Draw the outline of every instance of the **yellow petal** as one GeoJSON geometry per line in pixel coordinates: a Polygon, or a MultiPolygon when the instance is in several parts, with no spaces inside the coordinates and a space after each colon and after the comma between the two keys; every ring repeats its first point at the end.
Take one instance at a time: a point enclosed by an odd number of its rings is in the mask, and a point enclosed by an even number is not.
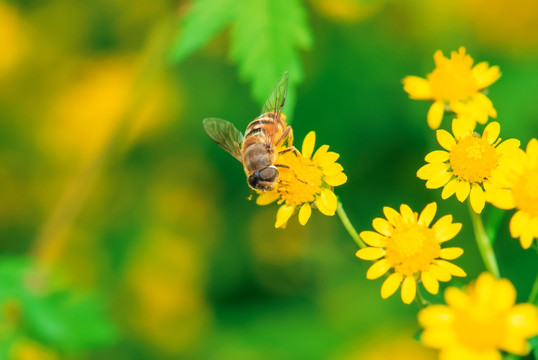
{"type": "Polygon", "coordinates": [[[446,199],[453,195],[456,191],[457,187],[459,183],[459,180],[455,179],[453,179],[449,181],[444,187],[441,194],[442,199],[446,199]]]}
{"type": "Polygon", "coordinates": [[[436,263],[440,266],[448,271],[451,275],[459,277],[463,277],[467,276],[467,275],[463,269],[456,265],[444,260],[437,260],[436,263]]]}
{"type": "Polygon", "coordinates": [[[417,177],[423,180],[428,180],[428,179],[440,174],[441,173],[445,173],[446,171],[450,166],[449,164],[445,163],[430,163],[421,167],[417,172],[417,177]]]}
{"type": "Polygon", "coordinates": [[[484,193],[482,189],[479,185],[475,183],[472,187],[470,191],[470,200],[471,206],[475,213],[480,214],[482,211],[484,207],[485,203],[485,197],[484,193]]]}
{"type": "Polygon", "coordinates": [[[324,167],[323,168],[323,174],[326,176],[333,176],[337,175],[343,171],[343,168],[341,164],[337,163],[332,163],[324,167]]]}
{"type": "Polygon", "coordinates": [[[290,205],[285,204],[281,206],[277,212],[276,220],[275,224],[275,228],[278,228],[286,225],[287,222],[293,213],[295,208],[294,206],[290,206],[290,205]]]}
{"type": "Polygon", "coordinates": [[[376,279],[384,275],[390,268],[391,267],[386,259],[381,259],[372,265],[368,270],[366,275],[367,279],[376,279]]]}
{"type": "Polygon", "coordinates": [[[475,103],[483,109],[490,116],[494,118],[498,117],[497,116],[497,113],[491,101],[487,96],[480,92],[478,92],[473,95],[473,102],[475,103]]]}
{"type": "Polygon", "coordinates": [[[382,218],[374,218],[373,222],[372,220],[372,225],[375,230],[379,233],[386,236],[390,236],[393,230],[393,228],[388,221],[382,218]]]}
{"type": "Polygon", "coordinates": [[[436,214],[437,206],[436,202],[432,202],[425,207],[421,213],[418,220],[418,224],[428,227],[436,214]]]}
{"type": "MultiPolygon", "coordinates": [[[[508,310],[512,308],[515,304],[516,300],[516,292],[515,288],[509,280],[505,279],[498,279],[500,280],[495,280],[493,293],[495,294],[489,298],[489,299],[496,310],[508,310]]],[[[537,329],[537,335],[538,333],[538,327],[537,329]]]]}
{"type": "Polygon", "coordinates": [[[416,293],[416,282],[414,277],[412,276],[406,276],[402,283],[401,296],[402,300],[405,304],[409,304],[414,300],[416,293]]]}
{"type": "Polygon", "coordinates": [[[512,217],[509,226],[512,237],[517,238],[521,235],[523,229],[527,227],[527,224],[529,220],[529,216],[526,212],[522,211],[517,211],[512,217]]]}
{"type": "Polygon", "coordinates": [[[438,128],[439,128],[440,125],[442,121],[444,113],[444,107],[445,105],[443,101],[435,101],[430,107],[427,116],[427,122],[430,128],[434,130],[438,128]]]}
{"type": "Polygon", "coordinates": [[[424,286],[424,287],[429,293],[433,294],[437,294],[439,289],[439,283],[436,277],[431,273],[427,271],[423,271],[421,274],[421,280],[424,286]]]}
{"type": "Polygon", "coordinates": [[[403,222],[408,224],[416,222],[415,221],[415,216],[413,212],[409,206],[405,204],[401,204],[400,209],[400,214],[401,212],[403,222]]]}
{"type": "Polygon", "coordinates": [[[486,200],[491,203],[495,206],[501,209],[512,209],[515,207],[515,203],[512,191],[507,189],[494,188],[486,191],[485,196],[486,194],[486,200]]]}
{"type": "Polygon", "coordinates": [[[316,135],[314,131],[310,131],[305,137],[302,144],[301,154],[306,158],[310,158],[313,152],[315,144],[315,141],[316,135]]]}
{"type": "Polygon", "coordinates": [[[421,326],[425,328],[431,326],[439,325],[449,323],[451,323],[453,319],[453,314],[449,307],[442,305],[431,305],[424,309],[419,312],[418,316],[418,320],[421,326]]]}
{"type": "Polygon", "coordinates": [[[452,247],[450,248],[444,248],[440,250],[440,252],[439,257],[446,260],[453,260],[461,256],[464,252],[462,248],[456,247],[452,247]]]}
{"type": "Polygon", "coordinates": [[[402,275],[398,273],[394,273],[387,277],[387,278],[383,283],[381,289],[381,296],[384,300],[394,294],[400,285],[403,279],[402,275]]]}
{"type": "Polygon", "coordinates": [[[385,247],[386,245],[386,237],[376,232],[370,231],[362,231],[359,235],[360,237],[367,245],[375,247],[385,247]]]}
{"type": "Polygon", "coordinates": [[[452,125],[452,131],[454,135],[454,137],[458,140],[460,140],[470,135],[472,135],[474,128],[474,122],[470,122],[467,118],[458,118],[453,120],[452,125]]]}
{"type": "Polygon", "coordinates": [[[431,265],[430,266],[430,273],[433,275],[440,281],[446,282],[451,280],[452,277],[449,272],[445,269],[437,265],[433,264],[431,265]]]}
{"type": "Polygon", "coordinates": [[[442,163],[448,161],[450,156],[448,152],[443,150],[437,150],[430,152],[427,156],[426,154],[425,161],[426,161],[430,163],[442,163]]]}
{"type": "Polygon", "coordinates": [[[504,155],[505,154],[511,154],[517,152],[518,149],[520,145],[520,141],[516,139],[509,139],[504,141],[496,147],[497,152],[498,152],[504,155]]]}
{"type": "Polygon", "coordinates": [[[318,205],[318,209],[325,215],[329,216],[333,216],[336,211],[337,205],[337,198],[335,194],[331,190],[323,188],[321,191],[320,196],[316,197],[316,202],[318,205]]]}
{"type": "Polygon", "coordinates": [[[316,163],[326,154],[329,148],[329,146],[327,145],[322,145],[314,154],[312,161],[314,161],[316,163]]]}
{"type": "Polygon", "coordinates": [[[430,99],[432,95],[431,94],[431,90],[429,81],[423,78],[415,76],[406,76],[403,80],[404,90],[408,93],[410,98],[420,100],[430,99]]]}
{"type": "Polygon", "coordinates": [[[261,194],[260,193],[256,200],[256,204],[261,206],[269,204],[275,201],[280,197],[278,193],[279,192],[273,191],[269,192],[266,192],[261,194]]]}
{"type": "Polygon", "coordinates": [[[436,130],[436,136],[439,143],[444,149],[450,151],[456,144],[456,142],[454,138],[450,133],[445,130],[436,130]]]}
{"type": "Polygon", "coordinates": [[[426,188],[431,189],[436,189],[442,187],[448,183],[453,177],[453,173],[448,171],[444,171],[430,178],[426,183],[426,188]]]}
{"type": "Polygon", "coordinates": [[[383,207],[383,212],[387,220],[394,226],[396,226],[401,223],[402,219],[400,213],[398,212],[394,209],[386,206],[387,207],[383,207]]]}
{"type": "Polygon", "coordinates": [[[434,225],[434,229],[436,234],[437,242],[442,243],[450,240],[458,234],[462,227],[462,223],[453,223],[443,227],[437,226],[434,225]]]}
{"type": "Polygon", "coordinates": [[[340,156],[338,153],[330,151],[328,151],[318,160],[317,164],[321,167],[327,166],[331,164],[336,162],[340,156]]]}
{"type": "Polygon", "coordinates": [[[470,184],[466,181],[461,181],[457,184],[456,191],[456,196],[459,201],[462,202],[468,197],[470,190],[470,184]]]}
{"type": "Polygon", "coordinates": [[[326,176],[324,177],[324,181],[330,186],[336,187],[341,185],[347,182],[347,176],[342,172],[332,176],[326,176]]]}
{"type": "Polygon", "coordinates": [[[500,131],[500,124],[497,122],[490,122],[486,127],[483,132],[483,133],[482,137],[487,139],[490,145],[494,143],[497,139],[499,135],[500,131]]]}
{"type": "Polygon", "coordinates": [[[520,237],[520,243],[523,249],[529,249],[533,242],[534,238],[530,233],[531,232],[525,231],[520,237]]]}
{"type": "Polygon", "coordinates": [[[485,88],[492,84],[500,78],[501,74],[499,67],[497,66],[488,67],[488,64],[485,62],[481,62],[473,67],[471,71],[476,80],[477,86],[481,89],[485,88]]]}
{"type": "Polygon", "coordinates": [[[358,250],[356,253],[356,256],[361,259],[364,260],[376,260],[384,256],[386,252],[384,249],[372,247],[369,247],[358,250]]]}
{"type": "Polygon", "coordinates": [[[300,224],[304,226],[308,221],[311,215],[312,209],[311,211],[311,207],[309,203],[304,203],[301,207],[298,215],[299,221],[300,224]]]}
{"type": "Polygon", "coordinates": [[[446,303],[452,308],[458,309],[462,309],[467,310],[469,306],[470,301],[469,297],[466,293],[461,290],[454,287],[450,287],[445,290],[444,295],[446,303]]]}

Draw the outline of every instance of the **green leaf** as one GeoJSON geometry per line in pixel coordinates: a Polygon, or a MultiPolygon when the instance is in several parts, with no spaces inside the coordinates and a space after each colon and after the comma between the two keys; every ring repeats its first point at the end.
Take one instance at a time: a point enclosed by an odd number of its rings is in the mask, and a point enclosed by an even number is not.
{"type": "Polygon", "coordinates": [[[533,354],[535,359],[538,359],[538,336],[535,336],[530,339],[529,338],[529,343],[532,349],[533,354]]]}
{"type": "MultiPolygon", "coordinates": [[[[10,347],[13,342],[19,338],[30,338],[64,351],[79,351],[106,346],[115,340],[115,330],[111,322],[106,316],[101,301],[93,295],[82,294],[77,290],[72,288],[50,289],[49,283],[55,283],[28,259],[16,257],[1,257],[0,262],[0,308],[0,323],[5,324],[3,336],[11,339],[6,348],[10,347]]],[[[0,359],[6,349],[0,346],[0,359]]]]}
{"type": "Polygon", "coordinates": [[[182,21],[180,32],[172,48],[171,56],[173,62],[179,62],[206,44],[214,36],[226,26],[230,23],[235,13],[236,0],[197,0],[193,2],[192,7],[182,21]]]}
{"type": "Polygon", "coordinates": [[[232,58],[238,62],[240,76],[252,82],[252,91],[256,100],[263,105],[273,86],[284,71],[289,71],[289,88],[286,108],[291,112],[295,97],[295,86],[302,80],[302,68],[299,57],[299,50],[309,48],[312,42],[304,7],[300,0],[239,0],[237,8],[237,13],[233,22],[231,52],[232,58]]]}

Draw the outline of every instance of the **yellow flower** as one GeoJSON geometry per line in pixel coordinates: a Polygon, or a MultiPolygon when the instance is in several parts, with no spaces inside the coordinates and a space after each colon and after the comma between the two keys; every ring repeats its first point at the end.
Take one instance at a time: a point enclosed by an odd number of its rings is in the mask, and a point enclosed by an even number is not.
{"type": "Polygon", "coordinates": [[[498,65],[490,67],[487,62],[478,63],[473,67],[473,59],[465,53],[465,48],[461,46],[458,52],[452,51],[450,59],[446,58],[439,49],[434,55],[436,67],[433,72],[427,75],[427,79],[415,76],[408,76],[403,79],[404,90],[408,93],[410,98],[420,100],[432,100],[433,102],[428,112],[427,118],[428,124],[432,129],[436,129],[440,126],[445,110],[450,110],[458,115],[467,117],[473,121],[477,121],[482,124],[486,123],[489,116],[495,118],[497,114],[489,98],[482,91],[496,81],[501,75],[498,65]]]}
{"type": "Polygon", "coordinates": [[[343,171],[343,167],[335,161],[340,157],[337,153],[328,151],[329,145],[323,145],[312,155],[315,144],[315,132],[311,131],[304,139],[301,152],[287,151],[278,156],[276,163],[286,167],[279,167],[279,177],[275,187],[271,192],[260,193],[256,201],[258,205],[264,205],[277,201],[281,205],[277,213],[275,227],[284,227],[297,208],[299,208],[299,221],[303,226],[310,219],[312,206],[325,215],[330,216],[334,215],[337,207],[337,199],[332,187],[342,185],[348,180],[343,171]]]}
{"type": "Polygon", "coordinates": [[[520,140],[510,139],[500,143],[501,139],[497,137],[500,131],[500,125],[496,122],[489,123],[484,130],[482,136],[473,133],[474,123],[465,119],[453,119],[452,130],[454,137],[448,132],[444,130],[437,130],[436,134],[439,144],[447,151],[439,150],[429,153],[424,159],[429,163],[420,168],[417,172],[417,176],[423,180],[427,180],[426,187],[430,189],[436,189],[444,186],[441,195],[443,199],[447,199],[455,193],[458,200],[462,202],[470,195],[471,208],[477,213],[481,213],[485,203],[485,196],[483,186],[488,187],[493,170],[502,169],[509,167],[513,157],[519,149],[520,140]]]}
{"type": "Polygon", "coordinates": [[[500,350],[520,355],[528,354],[530,348],[526,340],[538,334],[538,309],[533,305],[528,303],[515,305],[516,293],[514,286],[506,279],[496,280],[490,273],[482,273],[477,280],[468,287],[466,292],[452,287],[445,290],[445,298],[447,305],[434,305],[421,310],[418,315],[419,322],[424,329],[420,339],[426,345],[441,350],[440,358],[446,360],[501,360],[500,350]]]}
{"type": "Polygon", "coordinates": [[[452,276],[466,276],[465,272],[459,267],[447,261],[458,258],[464,252],[460,247],[442,248],[440,244],[452,239],[461,229],[461,223],[452,223],[452,215],[444,215],[430,228],[430,224],[434,217],[438,206],[434,202],[427,205],[419,215],[411,210],[409,206],[402,204],[400,208],[400,213],[389,207],[384,207],[383,211],[386,218],[375,218],[371,224],[377,232],[369,231],[360,232],[360,236],[369,247],[361,249],[355,254],[362,260],[378,260],[369,269],[366,275],[368,279],[377,279],[393,268],[393,273],[387,277],[381,288],[381,298],[388,298],[402,285],[401,293],[402,301],[407,304],[411,303],[415,297],[417,282],[421,281],[428,292],[436,294],[439,288],[439,281],[449,281],[452,276]]]}
{"type": "Polygon", "coordinates": [[[526,152],[520,151],[518,155],[513,158],[511,162],[512,167],[505,169],[498,169],[493,172],[491,186],[487,189],[486,196],[486,200],[496,206],[502,209],[511,209],[516,208],[517,210],[510,222],[510,230],[512,237],[519,238],[521,244],[524,249],[528,249],[531,245],[534,239],[538,237],[538,139],[531,139],[527,145],[526,152]]]}

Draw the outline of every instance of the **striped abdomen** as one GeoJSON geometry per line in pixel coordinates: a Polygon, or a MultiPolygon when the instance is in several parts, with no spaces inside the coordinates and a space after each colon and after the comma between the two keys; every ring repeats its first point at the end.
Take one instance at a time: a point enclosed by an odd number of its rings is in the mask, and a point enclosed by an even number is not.
{"type": "Polygon", "coordinates": [[[279,140],[286,129],[286,125],[281,114],[276,118],[277,114],[273,112],[269,112],[261,115],[250,123],[247,127],[242,145],[243,161],[245,171],[248,175],[273,164],[277,154],[274,148],[276,142],[279,140]]]}

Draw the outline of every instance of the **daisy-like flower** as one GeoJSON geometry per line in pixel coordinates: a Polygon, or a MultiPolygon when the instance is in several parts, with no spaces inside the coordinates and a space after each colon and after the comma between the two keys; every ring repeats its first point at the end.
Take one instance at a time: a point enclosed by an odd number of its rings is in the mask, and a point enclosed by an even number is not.
{"type": "Polygon", "coordinates": [[[375,218],[372,223],[373,227],[376,231],[364,231],[360,233],[360,237],[369,247],[358,250],[356,256],[364,260],[377,260],[369,269],[366,275],[368,279],[377,279],[392,269],[394,270],[386,279],[381,288],[381,298],[387,298],[396,292],[401,283],[401,297],[403,302],[407,304],[412,302],[416,294],[417,282],[421,281],[427,291],[433,294],[437,294],[439,287],[439,281],[447,282],[454,276],[465,277],[466,273],[459,267],[447,261],[455,259],[463,254],[463,250],[457,247],[441,248],[441,244],[453,238],[461,230],[461,223],[452,223],[452,215],[446,215],[440,218],[434,225],[430,227],[438,206],[434,202],[427,205],[419,215],[411,210],[409,206],[402,204],[399,212],[389,207],[384,207],[383,211],[386,218],[375,218]]]}
{"type": "Polygon", "coordinates": [[[427,116],[428,125],[435,130],[440,126],[445,110],[449,110],[460,116],[465,116],[482,124],[486,123],[489,116],[495,118],[497,114],[489,98],[482,91],[502,76],[498,66],[489,66],[487,62],[481,62],[473,66],[473,59],[465,53],[465,48],[461,46],[458,52],[452,51],[450,59],[446,58],[439,49],[434,55],[434,59],[436,67],[433,72],[427,75],[427,79],[415,76],[408,76],[403,79],[404,90],[408,93],[410,98],[420,100],[429,100],[433,101],[427,116]]]}
{"type": "Polygon", "coordinates": [[[510,230],[512,237],[520,239],[521,246],[525,249],[529,248],[533,242],[534,238],[538,238],[538,139],[531,139],[526,148],[526,152],[520,151],[518,155],[520,155],[513,158],[511,169],[498,169],[493,172],[491,185],[487,190],[487,195],[486,200],[496,206],[502,209],[517,209],[510,222],[510,230]]]}
{"type": "Polygon", "coordinates": [[[447,199],[455,193],[458,200],[462,202],[470,195],[471,209],[480,214],[485,204],[484,186],[487,187],[494,170],[507,168],[519,149],[520,141],[515,139],[508,139],[501,143],[499,138],[500,126],[498,122],[492,122],[487,125],[481,136],[473,132],[474,123],[464,119],[454,119],[452,125],[453,136],[445,130],[437,130],[436,135],[439,143],[445,150],[437,150],[430,153],[424,159],[429,163],[421,167],[417,172],[417,176],[423,180],[427,180],[426,187],[430,189],[444,187],[441,194],[442,199],[447,199]]]}
{"type": "Polygon", "coordinates": [[[305,225],[311,216],[312,208],[316,208],[325,215],[330,216],[335,214],[337,206],[337,198],[333,191],[333,187],[341,185],[347,181],[347,177],[343,172],[343,167],[335,161],[340,157],[337,153],[328,151],[329,145],[322,145],[313,155],[315,144],[315,131],[310,131],[303,141],[301,152],[289,151],[283,153],[278,156],[276,163],[286,166],[280,168],[277,183],[274,189],[270,192],[260,193],[256,201],[258,205],[265,205],[277,201],[281,206],[277,212],[275,228],[284,227],[297,208],[299,208],[299,223],[305,225]]]}
{"type": "Polygon", "coordinates": [[[502,359],[501,350],[518,355],[525,355],[530,351],[530,347],[526,340],[538,334],[538,309],[534,305],[527,303],[515,305],[516,293],[514,286],[506,279],[496,280],[490,273],[482,273],[475,282],[470,284],[466,291],[451,287],[446,290],[444,295],[447,305],[432,305],[420,311],[418,315],[419,322],[424,329],[421,335],[421,341],[426,345],[441,350],[440,358],[446,360],[498,360],[502,359]]]}

